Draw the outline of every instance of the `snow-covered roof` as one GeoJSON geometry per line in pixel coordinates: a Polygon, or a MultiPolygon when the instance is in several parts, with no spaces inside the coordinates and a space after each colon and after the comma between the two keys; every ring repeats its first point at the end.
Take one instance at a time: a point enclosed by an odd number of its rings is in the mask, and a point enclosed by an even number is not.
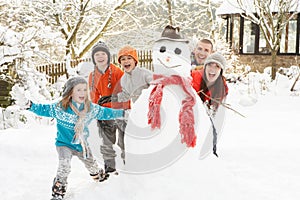
{"type": "Polygon", "coordinates": [[[216,11],[216,14],[218,15],[229,14],[233,14],[242,13],[244,12],[240,9],[238,4],[236,0],[225,0],[221,5],[216,11]]]}
{"type": "Polygon", "coordinates": [[[5,63],[8,63],[13,62],[13,61],[18,55],[19,54],[21,53],[20,49],[19,49],[14,46],[15,47],[4,46],[0,46],[0,66],[5,63]]]}
{"type": "MultiPolygon", "coordinates": [[[[224,1],[221,5],[216,11],[216,14],[219,15],[230,14],[234,14],[243,13],[243,10],[241,9],[239,4],[237,0],[224,0],[224,1]]],[[[248,12],[255,12],[253,0],[243,0],[244,4],[244,6],[248,12]]],[[[300,12],[300,0],[292,0],[290,11],[293,12],[300,12]]],[[[278,9],[277,0],[273,0],[271,3],[270,7],[273,12],[276,12],[278,9]]]]}

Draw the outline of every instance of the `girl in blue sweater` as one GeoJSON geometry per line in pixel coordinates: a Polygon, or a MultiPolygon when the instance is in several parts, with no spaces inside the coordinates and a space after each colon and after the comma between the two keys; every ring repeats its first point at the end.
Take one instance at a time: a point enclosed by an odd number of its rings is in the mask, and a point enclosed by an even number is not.
{"type": "Polygon", "coordinates": [[[73,156],[77,156],[82,161],[92,177],[96,182],[105,180],[108,176],[98,165],[93,156],[87,141],[89,134],[88,126],[93,119],[104,120],[110,120],[118,118],[123,118],[124,110],[113,109],[102,107],[96,104],[91,103],[88,97],[87,83],[86,80],[80,77],[75,77],[68,80],[65,85],[62,96],[62,100],[57,103],[51,104],[37,104],[31,102],[29,110],[40,116],[56,118],[57,122],[57,129],[56,148],[58,153],[59,163],[56,176],[53,183],[52,192],[53,200],[63,199],[66,191],[67,181],[68,176],[71,170],[71,160],[73,156]]]}

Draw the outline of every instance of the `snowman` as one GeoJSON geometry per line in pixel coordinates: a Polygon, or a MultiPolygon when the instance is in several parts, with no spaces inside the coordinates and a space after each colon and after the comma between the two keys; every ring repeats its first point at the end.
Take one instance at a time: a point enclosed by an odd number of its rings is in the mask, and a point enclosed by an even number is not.
{"type": "Polygon", "coordinates": [[[130,173],[147,173],[159,170],[172,164],[187,152],[188,149],[195,149],[201,146],[201,137],[203,139],[208,131],[210,123],[200,99],[191,85],[191,79],[190,75],[191,67],[190,52],[187,40],[182,37],[178,27],[168,26],[164,29],[161,38],[154,42],[152,59],[154,68],[153,80],[149,89],[144,89],[137,101],[133,105],[129,117],[125,133],[126,155],[126,164],[124,170],[130,173]]]}

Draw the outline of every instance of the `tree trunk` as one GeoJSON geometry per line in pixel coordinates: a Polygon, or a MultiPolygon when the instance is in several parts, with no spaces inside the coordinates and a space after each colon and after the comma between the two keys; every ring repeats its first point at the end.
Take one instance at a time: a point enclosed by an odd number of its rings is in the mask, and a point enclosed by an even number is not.
{"type": "Polygon", "coordinates": [[[276,62],[276,56],[277,52],[276,50],[272,50],[271,53],[272,59],[271,64],[272,68],[272,72],[271,74],[272,80],[275,80],[276,76],[277,69],[276,62]]]}
{"type": "MultiPolygon", "coordinates": [[[[207,0],[206,3],[207,4],[206,15],[208,16],[209,22],[211,27],[215,27],[214,24],[214,19],[213,12],[211,6],[211,0],[207,0]]],[[[214,44],[215,42],[215,32],[216,32],[215,28],[214,28],[210,30],[210,38],[212,38],[214,44]]]]}

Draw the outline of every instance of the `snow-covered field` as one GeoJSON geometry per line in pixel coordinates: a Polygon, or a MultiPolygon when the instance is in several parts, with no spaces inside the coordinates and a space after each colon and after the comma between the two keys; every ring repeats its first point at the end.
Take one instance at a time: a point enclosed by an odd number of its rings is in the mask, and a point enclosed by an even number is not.
{"type": "MultiPolygon", "coordinates": [[[[235,85],[230,85],[230,92],[227,101],[232,107],[246,116],[246,119],[231,111],[227,110],[222,136],[218,144],[219,159],[212,154],[202,160],[198,160],[197,148],[190,150],[179,160],[169,167],[155,173],[136,175],[120,173],[119,176],[113,176],[105,182],[101,183],[93,182],[84,166],[77,158],[73,159],[67,194],[67,199],[78,200],[94,200],[98,199],[105,200],[179,200],[183,199],[232,200],[300,200],[300,158],[299,154],[300,150],[300,97],[296,95],[291,95],[286,87],[286,92],[268,92],[264,95],[256,95],[257,103],[251,106],[242,106],[238,103],[242,97],[235,85]]],[[[1,200],[17,200],[50,199],[52,182],[56,172],[57,164],[57,157],[54,144],[55,134],[55,126],[32,123],[25,128],[0,130],[0,186],[1,200]]],[[[96,127],[93,123],[91,133],[96,134],[96,127]]]]}

